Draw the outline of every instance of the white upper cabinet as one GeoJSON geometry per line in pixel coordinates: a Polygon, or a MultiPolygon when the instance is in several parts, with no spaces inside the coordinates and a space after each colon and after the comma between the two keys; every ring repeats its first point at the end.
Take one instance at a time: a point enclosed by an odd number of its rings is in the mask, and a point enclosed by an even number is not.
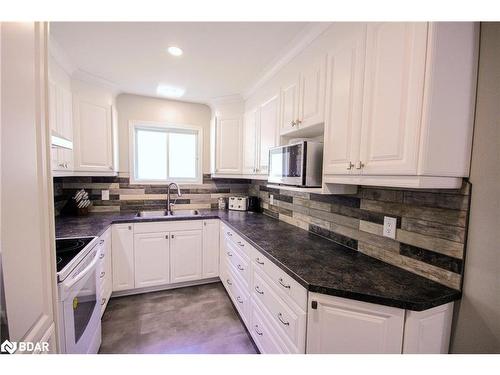
{"type": "MultiPolygon", "coordinates": [[[[73,140],[73,120],[72,95],[71,91],[52,81],[49,81],[49,118],[51,133],[71,141],[73,140]]],[[[71,171],[73,168],[73,150],[61,148],[51,148],[52,158],[52,169],[55,171],[71,171]]]]}
{"type": "Polygon", "coordinates": [[[325,96],[325,85],[326,81],[325,58],[321,57],[318,61],[309,64],[300,75],[300,88],[299,113],[297,120],[297,125],[302,128],[318,124],[324,122],[325,96]]]}
{"type": "Polygon", "coordinates": [[[260,123],[258,129],[258,156],[257,163],[258,163],[256,171],[259,174],[267,174],[269,165],[269,149],[277,145],[278,139],[278,119],[279,101],[278,96],[273,96],[272,98],[263,103],[260,107],[260,123]]]}
{"type": "Polygon", "coordinates": [[[458,188],[461,184],[461,178],[468,176],[473,120],[477,61],[478,25],[473,23],[367,23],[366,33],[352,30],[352,38],[345,36],[345,43],[337,41],[331,48],[328,60],[328,86],[325,131],[324,182],[331,183],[420,188],[458,188]]]}
{"type": "Polygon", "coordinates": [[[365,47],[366,26],[356,26],[356,30],[352,32],[352,37],[346,38],[345,42],[338,45],[328,54],[327,67],[327,88],[326,113],[324,139],[324,174],[349,174],[355,169],[352,161],[356,159],[359,154],[359,144],[361,125],[365,47]]]}
{"type": "Polygon", "coordinates": [[[90,100],[86,98],[75,95],[74,100],[75,149],[75,170],[87,172],[105,172],[109,173],[114,171],[113,158],[113,140],[112,117],[112,105],[90,100]]]}
{"type": "Polygon", "coordinates": [[[296,128],[298,118],[299,100],[299,78],[296,79],[282,86],[280,92],[280,130],[283,134],[296,128]]]}
{"type": "Polygon", "coordinates": [[[377,23],[368,25],[367,36],[364,101],[360,159],[353,161],[363,174],[396,175],[415,175],[417,171],[419,140],[426,59],[428,23],[377,23]]]}
{"type": "Polygon", "coordinates": [[[241,145],[242,131],[242,122],[240,117],[221,117],[216,118],[215,131],[215,174],[239,174],[242,170],[241,164],[242,158],[242,149],[241,145]]]}
{"type": "Polygon", "coordinates": [[[257,153],[257,143],[258,129],[260,112],[258,109],[254,109],[245,113],[243,123],[243,153],[242,174],[251,174],[256,173],[257,153]]]}

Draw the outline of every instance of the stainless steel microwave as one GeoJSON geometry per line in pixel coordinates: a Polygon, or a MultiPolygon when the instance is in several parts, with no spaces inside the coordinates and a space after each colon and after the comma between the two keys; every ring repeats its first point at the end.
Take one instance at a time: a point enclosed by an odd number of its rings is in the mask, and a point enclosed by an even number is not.
{"type": "Polygon", "coordinates": [[[271,148],[269,152],[269,169],[268,182],[295,186],[308,187],[321,187],[322,179],[323,143],[314,141],[302,141],[297,143],[271,148]]]}

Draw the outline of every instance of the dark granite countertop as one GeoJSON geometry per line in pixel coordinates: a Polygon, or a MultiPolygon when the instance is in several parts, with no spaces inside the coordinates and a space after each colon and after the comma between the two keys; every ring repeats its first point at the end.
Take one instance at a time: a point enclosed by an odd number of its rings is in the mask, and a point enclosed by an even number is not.
{"type": "Polygon", "coordinates": [[[113,223],[185,220],[219,218],[233,229],[258,250],[268,257],[298,282],[310,291],[417,311],[421,311],[459,299],[461,292],[388,264],[286,223],[259,213],[209,210],[200,210],[200,215],[195,217],[149,218],[139,218],[133,213],[97,213],[84,217],[56,217],[56,237],[89,236],[99,236],[113,223]]]}

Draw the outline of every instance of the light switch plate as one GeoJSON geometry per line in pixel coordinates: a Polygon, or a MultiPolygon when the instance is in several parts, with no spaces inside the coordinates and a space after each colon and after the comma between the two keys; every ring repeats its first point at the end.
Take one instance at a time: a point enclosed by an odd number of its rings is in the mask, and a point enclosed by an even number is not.
{"type": "Polygon", "coordinates": [[[384,216],[383,236],[395,239],[396,235],[397,223],[397,219],[392,217],[384,216]]]}
{"type": "Polygon", "coordinates": [[[102,195],[101,199],[104,200],[109,200],[109,190],[102,190],[101,195],[102,195]]]}
{"type": "Polygon", "coordinates": [[[271,194],[269,197],[269,203],[272,205],[274,205],[274,196],[271,194]]]}

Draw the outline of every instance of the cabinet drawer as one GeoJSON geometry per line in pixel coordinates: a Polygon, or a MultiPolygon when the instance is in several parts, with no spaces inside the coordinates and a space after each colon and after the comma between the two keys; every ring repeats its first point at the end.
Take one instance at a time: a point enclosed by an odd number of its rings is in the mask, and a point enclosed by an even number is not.
{"type": "Polygon", "coordinates": [[[234,273],[238,275],[244,282],[246,287],[250,286],[251,271],[250,264],[249,260],[244,258],[239,251],[233,244],[229,243],[227,247],[226,255],[229,262],[234,273]]]}
{"type": "Polygon", "coordinates": [[[254,340],[262,354],[286,354],[290,352],[274,331],[257,304],[252,299],[251,304],[251,326],[249,330],[254,340]]]}
{"type": "Polygon", "coordinates": [[[261,273],[256,271],[253,275],[253,286],[252,290],[253,298],[261,304],[263,310],[267,311],[270,320],[275,327],[277,331],[284,335],[288,340],[284,339],[285,343],[289,340],[292,349],[301,353],[305,353],[305,339],[306,313],[298,308],[294,309],[286,302],[290,298],[285,294],[276,289],[276,288],[266,276],[261,273]],[[284,300],[282,296],[286,296],[284,300]]]}
{"type": "Polygon", "coordinates": [[[231,292],[231,296],[234,304],[237,308],[240,314],[240,315],[248,327],[249,322],[250,312],[250,296],[245,286],[240,283],[238,276],[234,275],[234,271],[229,270],[228,274],[228,278],[231,284],[229,285],[231,292]]]}
{"type": "Polygon", "coordinates": [[[228,242],[233,244],[239,248],[245,255],[249,257],[253,249],[254,248],[250,245],[244,240],[234,231],[226,226],[224,226],[224,237],[228,242]]]}
{"type": "Polygon", "coordinates": [[[254,268],[261,270],[267,275],[278,288],[291,297],[291,298],[303,311],[307,311],[307,290],[298,283],[261,253],[255,249],[253,249],[251,257],[254,268]]]}
{"type": "Polygon", "coordinates": [[[174,231],[191,230],[202,230],[203,222],[202,220],[195,220],[191,221],[182,221],[162,222],[158,222],[138,223],[134,224],[134,233],[143,233],[166,232],[174,231]]]}

